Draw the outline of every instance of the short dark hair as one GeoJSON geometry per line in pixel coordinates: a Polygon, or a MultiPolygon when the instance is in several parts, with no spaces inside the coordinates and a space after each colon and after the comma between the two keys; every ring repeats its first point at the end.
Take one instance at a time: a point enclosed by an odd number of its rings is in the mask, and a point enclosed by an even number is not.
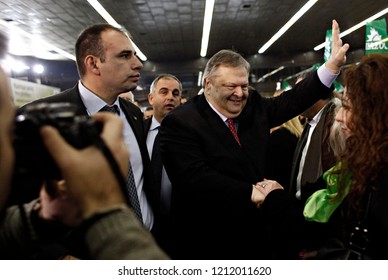
{"type": "Polygon", "coordinates": [[[111,30],[119,32],[126,36],[130,38],[130,34],[124,29],[116,27],[106,23],[101,23],[90,26],[82,31],[78,37],[75,46],[76,60],[78,71],[81,78],[86,74],[86,69],[83,62],[87,55],[93,55],[99,57],[103,63],[105,59],[105,54],[103,46],[101,40],[101,33],[105,31],[111,30]]]}

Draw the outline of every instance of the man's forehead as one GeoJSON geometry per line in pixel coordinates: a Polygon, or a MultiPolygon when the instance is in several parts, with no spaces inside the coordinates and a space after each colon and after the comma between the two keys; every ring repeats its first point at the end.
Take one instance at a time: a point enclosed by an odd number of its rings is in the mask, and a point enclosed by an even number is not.
{"type": "Polygon", "coordinates": [[[159,79],[156,85],[159,87],[167,87],[165,86],[168,82],[168,84],[173,83],[177,85],[178,86],[179,84],[175,79],[166,77],[165,78],[161,78],[160,81],[159,79]]]}
{"type": "Polygon", "coordinates": [[[243,66],[237,66],[223,65],[219,65],[216,70],[215,68],[214,75],[222,76],[220,75],[223,73],[238,73],[238,75],[248,75],[247,69],[243,66]]]}
{"type": "Polygon", "coordinates": [[[129,37],[124,33],[113,30],[106,30],[108,31],[104,31],[101,35],[101,38],[103,42],[104,45],[109,46],[115,46],[123,48],[123,47],[130,51],[134,51],[134,48],[132,43],[129,37]]]}

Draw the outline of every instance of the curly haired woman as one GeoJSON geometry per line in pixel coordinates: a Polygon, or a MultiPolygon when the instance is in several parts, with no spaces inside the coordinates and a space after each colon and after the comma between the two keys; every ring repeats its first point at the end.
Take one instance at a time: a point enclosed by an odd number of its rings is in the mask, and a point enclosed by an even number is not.
{"type": "Polygon", "coordinates": [[[347,70],[345,74],[345,91],[340,109],[336,116],[336,121],[340,123],[342,131],[347,136],[345,150],[338,164],[324,174],[322,182],[326,183],[326,188],[318,191],[308,198],[304,206],[297,203],[276,181],[266,180],[256,185],[257,194],[252,198],[253,202],[261,206],[263,211],[270,219],[273,227],[279,230],[289,230],[289,242],[293,242],[295,250],[306,248],[306,240],[311,243],[307,246],[314,246],[318,253],[315,258],[336,258],[321,249],[328,248],[328,243],[338,242],[347,245],[355,241],[350,237],[358,223],[362,221],[367,230],[355,244],[349,247],[359,255],[367,256],[373,259],[388,259],[388,209],[388,81],[387,77],[388,69],[388,54],[373,54],[363,57],[360,63],[347,70]]]}

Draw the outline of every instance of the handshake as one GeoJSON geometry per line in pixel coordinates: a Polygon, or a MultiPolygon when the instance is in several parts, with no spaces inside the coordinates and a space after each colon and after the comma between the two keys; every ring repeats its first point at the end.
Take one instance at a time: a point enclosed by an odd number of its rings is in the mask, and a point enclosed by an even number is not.
{"type": "Polygon", "coordinates": [[[269,180],[265,179],[262,181],[252,185],[253,188],[251,198],[252,202],[259,208],[264,201],[267,195],[272,191],[278,189],[284,189],[279,183],[273,180],[269,180]]]}

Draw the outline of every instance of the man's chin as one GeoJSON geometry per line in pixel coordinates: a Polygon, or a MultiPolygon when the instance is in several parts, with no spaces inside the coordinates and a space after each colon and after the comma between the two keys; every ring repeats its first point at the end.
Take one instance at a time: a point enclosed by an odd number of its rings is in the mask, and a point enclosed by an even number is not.
{"type": "Polygon", "coordinates": [[[135,90],[137,88],[137,84],[132,83],[132,84],[127,86],[123,92],[126,92],[135,90]]]}

